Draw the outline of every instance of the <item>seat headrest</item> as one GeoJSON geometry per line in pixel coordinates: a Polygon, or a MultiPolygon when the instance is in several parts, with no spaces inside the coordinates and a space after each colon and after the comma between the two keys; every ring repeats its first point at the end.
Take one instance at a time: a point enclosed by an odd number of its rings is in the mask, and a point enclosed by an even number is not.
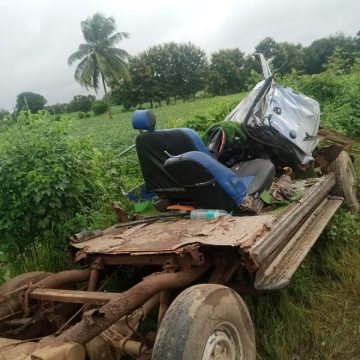
{"type": "Polygon", "coordinates": [[[134,129],[139,130],[146,130],[152,133],[155,129],[156,123],[156,117],[153,111],[149,109],[145,110],[135,110],[132,116],[132,125],[134,129]]]}

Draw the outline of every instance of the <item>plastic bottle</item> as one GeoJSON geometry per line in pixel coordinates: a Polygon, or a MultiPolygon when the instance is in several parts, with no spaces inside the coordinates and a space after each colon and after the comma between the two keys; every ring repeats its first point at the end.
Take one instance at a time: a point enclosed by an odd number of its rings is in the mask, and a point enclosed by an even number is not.
{"type": "Polygon", "coordinates": [[[231,215],[228,213],[224,210],[202,209],[196,209],[191,211],[190,216],[191,219],[215,219],[221,216],[231,215]]]}

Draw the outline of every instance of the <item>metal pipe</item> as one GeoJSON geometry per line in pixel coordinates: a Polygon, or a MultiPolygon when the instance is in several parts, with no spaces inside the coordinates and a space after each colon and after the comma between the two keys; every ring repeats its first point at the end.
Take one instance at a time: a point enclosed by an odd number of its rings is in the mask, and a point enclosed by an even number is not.
{"type": "Polygon", "coordinates": [[[30,291],[29,297],[32,299],[62,302],[72,303],[87,304],[93,304],[102,305],[113,299],[119,295],[117,293],[99,292],[72,290],[57,289],[45,288],[38,288],[30,291]]]}
{"type": "Polygon", "coordinates": [[[59,336],[59,339],[70,342],[85,344],[124,316],[132,312],[143,304],[145,301],[158,292],[165,290],[180,288],[187,286],[200,277],[209,269],[210,264],[204,264],[204,265],[183,270],[176,273],[160,273],[148,277],[128,290],[120,294],[114,299],[111,300],[105,305],[99,309],[91,310],[84,314],[82,320],[71,328],[67,330],[59,336]]]}
{"type": "Polygon", "coordinates": [[[35,284],[36,287],[51,288],[58,288],[68,284],[72,284],[80,282],[88,281],[90,274],[90,270],[88,267],[87,269],[71,270],[61,272],[51,275],[40,281],[35,284]]]}
{"type": "Polygon", "coordinates": [[[163,318],[165,314],[168,309],[170,300],[170,295],[168,291],[161,291],[160,296],[159,312],[158,317],[158,322],[157,327],[159,328],[160,325],[163,318]]]}
{"type": "Polygon", "coordinates": [[[159,304],[160,300],[160,293],[156,293],[151,297],[143,304],[141,308],[143,313],[143,317],[144,319],[148,317],[149,314],[154,307],[159,304]]]}

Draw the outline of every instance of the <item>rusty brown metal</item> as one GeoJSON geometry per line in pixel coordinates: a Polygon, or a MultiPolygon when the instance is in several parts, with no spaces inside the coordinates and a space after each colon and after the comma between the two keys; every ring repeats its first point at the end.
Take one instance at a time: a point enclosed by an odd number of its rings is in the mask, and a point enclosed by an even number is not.
{"type": "Polygon", "coordinates": [[[157,325],[159,329],[159,327],[163,318],[165,314],[168,309],[170,301],[170,295],[169,291],[161,291],[160,294],[159,310],[158,319],[158,323],[157,325]]]}
{"type": "Polygon", "coordinates": [[[156,293],[151,297],[142,305],[141,309],[143,313],[143,317],[146,318],[147,318],[149,314],[154,307],[159,304],[160,300],[160,293],[156,293]]]}
{"type": "Polygon", "coordinates": [[[74,303],[89,304],[93,304],[102,305],[115,298],[119,294],[114,293],[91,291],[69,290],[58,289],[44,288],[36,288],[30,292],[29,297],[32,299],[53,301],[74,303]]]}
{"type": "Polygon", "coordinates": [[[271,263],[262,265],[256,274],[255,284],[255,288],[259,290],[276,290],[284,287],[289,284],[292,276],[322,232],[327,224],[344,200],[338,198],[328,197],[321,203],[298,230],[282,250],[271,263]]]}
{"type": "Polygon", "coordinates": [[[291,204],[287,210],[278,218],[269,225],[272,230],[257,238],[256,242],[249,250],[249,255],[257,267],[265,261],[269,259],[270,255],[281,250],[289,240],[289,235],[306,220],[307,216],[313,208],[317,206],[327,195],[336,182],[334,173],[331,173],[322,177],[320,181],[313,185],[299,202],[291,204]]]}
{"type": "Polygon", "coordinates": [[[328,172],[328,168],[331,163],[337,158],[342,150],[342,147],[336,144],[332,144],[332,145],[322,149],[316,154],[315,159],[316,165],[320,167],[323,173],[328,172]]]}
{"type": "Polygon", "coordinates": [[[318,138],[321,140],[325,140],[323,139],[329,140],[338,144],[344,149],[347,150],[351,149],[352,146],[356,141],[348,137],[333,130],[322,128],[324,129],[319,129],[318,134],[318,138]]]}
{"type": "Polygon", "coordinates": [[[71,270],[65,271],[50,275],[44,279],[36,283],[36,287],[53,288],[58,288],[66,285],[78,283],[88,281],[90,274],[90,269],[86,269],[76,270],[71,270]]]}
{"type": "Polygon", "coordinates": [[[67,330],[58,337],[62,340],[84,344],[99,334],[105,329],[109,327],[125,315],[131,313],[152,296],[158,292],[165,290],[180,288],[187,286],[200,277],[210,268],[210,262],[202,266],[196,267],[174,273],[163,273],[155,274],[145,279],[128,290],[120,294],[115,298],[111,300],[100,309],[92,310],[84,314],[82,320],[71,328],[67,330]]]}
{"type": "Polygon", "coordinates": [[[79,344],[59,341],[59,339],[49,336],[39,341],[41,342],[29,341],[25,342],[16,340],[0,338],[0,353],[1,351],[0,359],[3,360],[57,360],[81,360],[85,359],[85,348],[79,344]]]}
{"type": "Polygon", "coordinates": [[[129,218],[125,211],[120,207],[118,203],[114,202],[112,205],[112,207],[116,214],[118,224],[119,223],[125,223],[129,221],[129,218]]]}
{"type": "Polygon", "coordinates": [[[155,254],[151,255],[138,255],[134,256],[124,255],[106,255],[102,256],[105,265],[163,265],[167,261],[176,257],[178,255],[166,254],[160,254],[158,255],[155,254]]]}
{"type": "Polygon", "coordinates": [[[72,244],[75,248],[79,249],[80,257],[85,257],[90,255],[101,254],[105,256],[110,255],[132,254],[135,262],[137,256],[146,255],[158,255],[190,252],[202,245],[221,246],[240,246],[244,243],[253,242],[256,237],[264,231],[264,225],[274,220],[276,216],[272,214],[264,214],[257,216],[241,216],[237,217],[227,216],[212,220],[199,220],[185,219],[136,225],[128,229],[118,228],[114,228],[101,237],[81,243],[72,244]]]}

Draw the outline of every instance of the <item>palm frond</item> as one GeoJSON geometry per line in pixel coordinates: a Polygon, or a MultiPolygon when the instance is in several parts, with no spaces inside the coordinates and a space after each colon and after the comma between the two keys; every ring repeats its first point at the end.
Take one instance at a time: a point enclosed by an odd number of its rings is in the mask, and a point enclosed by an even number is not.
{"type": "Polygon", "coordinates": [[[97,13],[92,17],[88,17],[85,21],[81,22],[81,28],[85,39],[88,43],[92,44],[97,43],[103,40],[108,38],[116,29],[115,20],[111,17],[107,18],[100,14],[101,13],[97,13]]]}
{"type": "Polygon", "coordinates": [[[120,41],[124,39],[128,39],[130,37],[129,33],[125,32],[117,32],[106,39],[108,42],[109,46],[112,46],[116,44],[120,41]]]}
{"type": "Polygon", "coordinates": [[[118,48],[110,48],[108,52],[113,54],[120,59],[124,61],[128,61],[130,58],[130,54],[128,54],[125,50],[118,48]]]}
{"type": "Polygon", "coordinates": [[[90,61],[90,57],[85,57],[78,65],[76,68],[74,75],[76,82],[77,80],[80,84],[81,82],[81,75],[83,71],[84,67],[85,67],[87,62],[90,61]]]}
{"type": "Polygon", "coordinates": [[[69,56],[68,61],[68,65],[72,65],[75,61],[81,60],[86,56],[87,56],[89,52],[87,48],[84,47],[88,45],[86,44],[81,44],[79,47],[79,49],[69,56]]]}

